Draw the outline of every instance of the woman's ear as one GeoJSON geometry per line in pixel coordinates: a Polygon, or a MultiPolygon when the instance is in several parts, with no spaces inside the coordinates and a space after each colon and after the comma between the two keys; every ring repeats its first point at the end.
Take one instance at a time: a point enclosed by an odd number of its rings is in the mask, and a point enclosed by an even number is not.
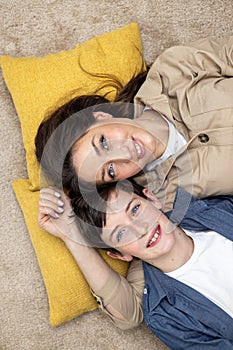
{"type": "Polygon", "coordinates": [[[97,112],[93,112],[93,115],[96,120],[97,121],[111,119],[112,117],[112,115],[108,113],[100,111],[95,111],[97,112]]]}
{"type": "Polygon", "coordinates": [[[133,260],[133,256],[126,254],[124,255],[119,252],[120,253],[109,251],[107,251],[107,255],[111,257],[112,258],[121,260],[129,262],[133,260]]]}
{"type": "Polygon", "coordinates": [[[143,190],[144,195],[153,202],[156,208],[160,210],[162,209],[162,205],[161,203],[153,193],[149,190],[145,188],[143,190]]]}

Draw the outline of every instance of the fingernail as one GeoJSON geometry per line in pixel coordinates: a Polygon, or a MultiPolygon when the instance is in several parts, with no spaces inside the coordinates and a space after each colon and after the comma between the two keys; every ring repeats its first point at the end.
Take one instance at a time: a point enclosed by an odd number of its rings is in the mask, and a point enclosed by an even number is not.
{"type": "Polygon", "coordinates": [[[64,212],[63,208],[59,207],[58,206],[58,210],[60,213],[64,212]]]}
{"type": "Polygon", "coordinates": [[[58,213],[55,213],[55,217],[58,218],[60,217],[58,213]]]}
{"type": "Polygon", "coordinates": [[[63,201],[59,199],[58,202],[59,207],[60,206],[64,206],[64,202],[63,201]]]}
{"type": "Polygon", "coordinates": [[[57,198],[60,198],[61,195],[59,195],[61,194],[55,191],[54,193],[57,198]]]}

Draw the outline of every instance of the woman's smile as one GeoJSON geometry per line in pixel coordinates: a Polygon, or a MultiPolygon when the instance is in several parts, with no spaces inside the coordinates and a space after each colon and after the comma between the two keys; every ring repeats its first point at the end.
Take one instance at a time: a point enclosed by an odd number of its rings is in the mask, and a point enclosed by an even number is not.
{"type": "Polygon", "coordinates": [[[145,149],[143,143],[142,143],[138,140],[137,140],[132,137],[133,142],[136,155],[136,156],[138,160],[143,158],[145,154],[145,149]]]}

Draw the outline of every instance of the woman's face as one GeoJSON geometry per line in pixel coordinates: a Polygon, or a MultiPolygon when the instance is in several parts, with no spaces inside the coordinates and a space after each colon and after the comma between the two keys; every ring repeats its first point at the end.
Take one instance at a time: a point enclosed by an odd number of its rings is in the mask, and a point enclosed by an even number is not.
{"type": "Polygon", "coordinates": [[[151,134],[138,125],[136,121],[123,118],[99,120],[82,138],[75,143],[72,149],[73,163],[74,167],[78,174],[80,179],[88,182],[100,184],[125,179],[136,174],[143,169],[145,165],[155,159],[156,149],[157,145],[156,140],[151,134]]]}

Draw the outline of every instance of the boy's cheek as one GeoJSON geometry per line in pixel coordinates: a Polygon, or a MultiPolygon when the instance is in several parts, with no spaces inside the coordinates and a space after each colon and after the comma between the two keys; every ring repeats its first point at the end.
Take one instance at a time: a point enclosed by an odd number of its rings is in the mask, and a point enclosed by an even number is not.
{"type": "Polygon", "coordinates": [[[139,223],[146,222],[150,226],[156,223],[160,218],[162,214],[161,212],[156,210],[153,208],[149,208],[145,210],[144,210],[142,214],[143,215],[140,215],[138,219],[139,223]]]}
{"type": "Polygon", "coordinates": [[[167,233],[170,233],[174,231],[177,227],[177,225],[173,223],[169,220],[168,219],[165,225],[165,229],[167,233]]]}

